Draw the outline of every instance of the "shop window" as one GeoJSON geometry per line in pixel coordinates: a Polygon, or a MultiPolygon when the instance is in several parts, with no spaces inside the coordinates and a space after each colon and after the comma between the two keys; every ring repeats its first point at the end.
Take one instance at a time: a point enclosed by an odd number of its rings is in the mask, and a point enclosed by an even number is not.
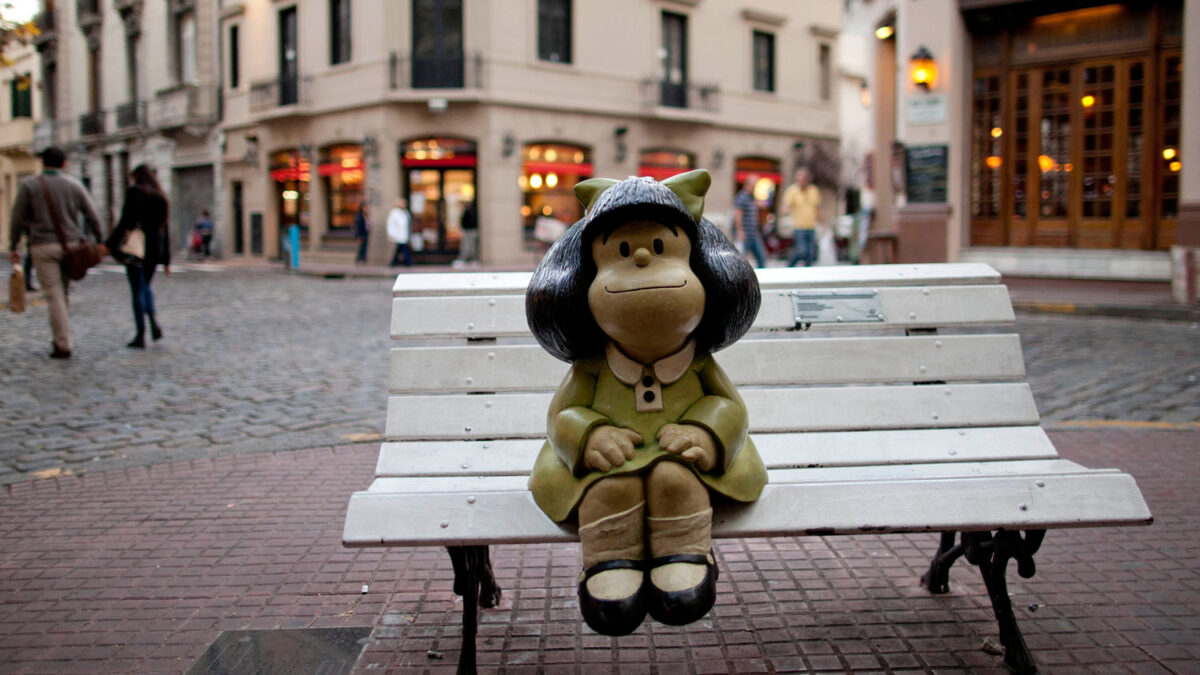
{"type": "MultiPolygon", "coordinates": [[[[445,137],[431,137],[411,140],[401,143],[402,193],[406,196],[413,219],[413,252],[417,260],[423,262],[449,262],[457,255],[461,239],[461,217],[466,204],[476,199],[476,171],[477,159],[475,142],[465,139],[445,137]]],[[[481,229],[487,224],[480,222],[481,229]]]]}
{"type": "Polygon", "coordinates": [[[696,168],[695,154],[686,151],[673,149],[648,149],[640,152],[638,175],[651,177],[657,180],[663,180],[672,176],[692,170],[696,168]]]}
{"type": "Polygon", "coordinates": [[[756,91],[769,92],[775,92],[775,36],[770,33],[755,30],[752,37],[753,47],[753,87],[756,91]]]}
{"type": "Polygon", "coordinates": [[[344,144],[327,147],[322,152],[318,172],[324,184],[328,218],[327,229],[332,236],[352,236],[355,216],[365,202],[365,169],[362,146],[358,144],[344,144]]]}
{"type": "Polygon", "coordinates": [[[307,239],[309,228],[309,203],[310,199],[309,184],[311,177],[311,168],[309,160],[296,150],[283,150],[271,154],[270,173],[275,189],[278,220],[280,235],[284,234],[291,225],[299,225],[302,239],[307,239]]]}
{"type": "Polygon", "coordinates": [[[538,58],[542,60],[561,63],[571,63],[571,37],[572,23],[571,0],[538,0],[538,58]]]}
{"type": "Polygon", "coordinates": [[[521,210],[526,242],[551,245],[565,230],[582,217],[583,213],[573,189],[576,184],[591,177],[593,173],[590,150],[586,147],[562,143],[542,142],[524,145],[522,152],[522,174],[518,180],[524,198],[521,210]]]}

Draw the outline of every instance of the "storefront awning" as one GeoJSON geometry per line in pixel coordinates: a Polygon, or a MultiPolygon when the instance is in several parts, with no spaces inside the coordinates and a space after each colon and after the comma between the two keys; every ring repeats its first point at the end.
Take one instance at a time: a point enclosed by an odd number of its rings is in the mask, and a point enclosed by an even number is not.
{"type": "Polygon", "coordinates": [[[578,163],[558,162],[536,161],[526,161],[524,164],[524,169],[526,173],[540,173],[542,174],[553,173],[560,175],[577,175],[581,177],[591,177],[593,173],[593,167],[591,163],[578,163]]]}
{"type": "Polygon", "coordinates": [[[765,178],[770,180],[776,185],[782,184],[782,178],[781,174],[777,172],[761,171],[752,171],[738,170],[735,175],[735,179],[737,183],[742,183],[746,181],[749,176],[754,175],[759,177],[760,179],[765,178]]]}
{"type": "Polygon", "coordinates": [[[457,156],[449,158],[429,159],[415,159],[406,157],[402,159],[402,166],[406,168],[473,168],[477,166],[477,158],[473,155],[469,156],[457,156]]]}
{"type": "Polygon", "coordinates": [[[650,177],[655,179],[661,181],[676,175],[693,170],[690,168],[668,167],[661,167],[641,165],[638,170],[639,176],[650,177]]]}

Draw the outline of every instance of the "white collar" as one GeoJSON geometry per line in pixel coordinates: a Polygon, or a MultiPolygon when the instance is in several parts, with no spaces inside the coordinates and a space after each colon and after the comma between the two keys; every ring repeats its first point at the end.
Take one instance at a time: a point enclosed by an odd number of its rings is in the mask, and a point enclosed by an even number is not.
{"type": "Polygon", "coordinates": [[[662,385],[669,385],[680,379],[687,371],[694,359],[695,351],[695,344],[693,340],[689,340],[680,350],[657,361],[650,366],[646,366],[625,355],[614,342],[610,342],[606,349],[607,362],[617,379],[627,385],[636,385],[642,378],[645,370],[650,370],[662,385]]]}

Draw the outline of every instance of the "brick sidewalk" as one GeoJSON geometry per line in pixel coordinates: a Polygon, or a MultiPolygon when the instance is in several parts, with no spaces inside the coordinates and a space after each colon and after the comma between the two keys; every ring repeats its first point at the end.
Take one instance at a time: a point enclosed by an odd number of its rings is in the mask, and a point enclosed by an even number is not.
{"type": "MultiPolygon", "coordinates": [[[[222,630],[358,626],[376,627],[356,672],[453,672],[458,657],[460,606],[452,592],[449,559],[441,549],[343,550],[339,542],[347,496],[370,482],[378,448],[372,444],[285,453],[222,458],[11,485],[0,494],[0,673],[178,673],[187,670],[222,630]]],[[[500,607],[484,613],[479,638],[481,672],[527,673],[924,672],[940,671],[1007,672],[980,645],[997,632],[977,571],[962,562],[953,570],[951,594],[933,598],[916,584],[936,545],[936,534],[915,535],[727,540],[717,545],[722,570],[720,603],[708,618],[681,630],[648,622],[633,635],[616,641],[583,629],[573,593],[579,555],[574,546],[496,546],[492,558],[505,595],[500,607]]],[[[1053,530],[1037,557],[1038,575],[1023,581],[1010,565],[1010,590],[1021,627],[1043,672],[1200,672],[1200,571],[1197,567],[1200,477],[1195,470],[1199,432],[1103,430],[1052,433],[1062,455],[1092,467],[1114,466],[1135,474],[1157,521],[1149,528],[1053,530]]]]}

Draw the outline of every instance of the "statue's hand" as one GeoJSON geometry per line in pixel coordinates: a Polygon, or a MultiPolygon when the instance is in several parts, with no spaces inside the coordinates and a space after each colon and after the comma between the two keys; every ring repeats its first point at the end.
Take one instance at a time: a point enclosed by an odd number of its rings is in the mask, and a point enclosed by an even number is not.
{"type": "Polygon", "coordinates": [[[660,448],[670,454],[676,455],[705,472],[712,470],[716,465],[718,454],[716,441],[706,429],[695,425],[685,424],[668,424],[661,427],[657,435],[660,448]]]}
{"type": "Polygon", "coordinates": [[[611,468],[622,466],[627,460],[633,459],[635,447],[641,445],[643,441],[642,436],[633,430],[609,425],[601,425],[591,431],[585,444],[583,459],[584,468],[607,473],[611,468]]]}

